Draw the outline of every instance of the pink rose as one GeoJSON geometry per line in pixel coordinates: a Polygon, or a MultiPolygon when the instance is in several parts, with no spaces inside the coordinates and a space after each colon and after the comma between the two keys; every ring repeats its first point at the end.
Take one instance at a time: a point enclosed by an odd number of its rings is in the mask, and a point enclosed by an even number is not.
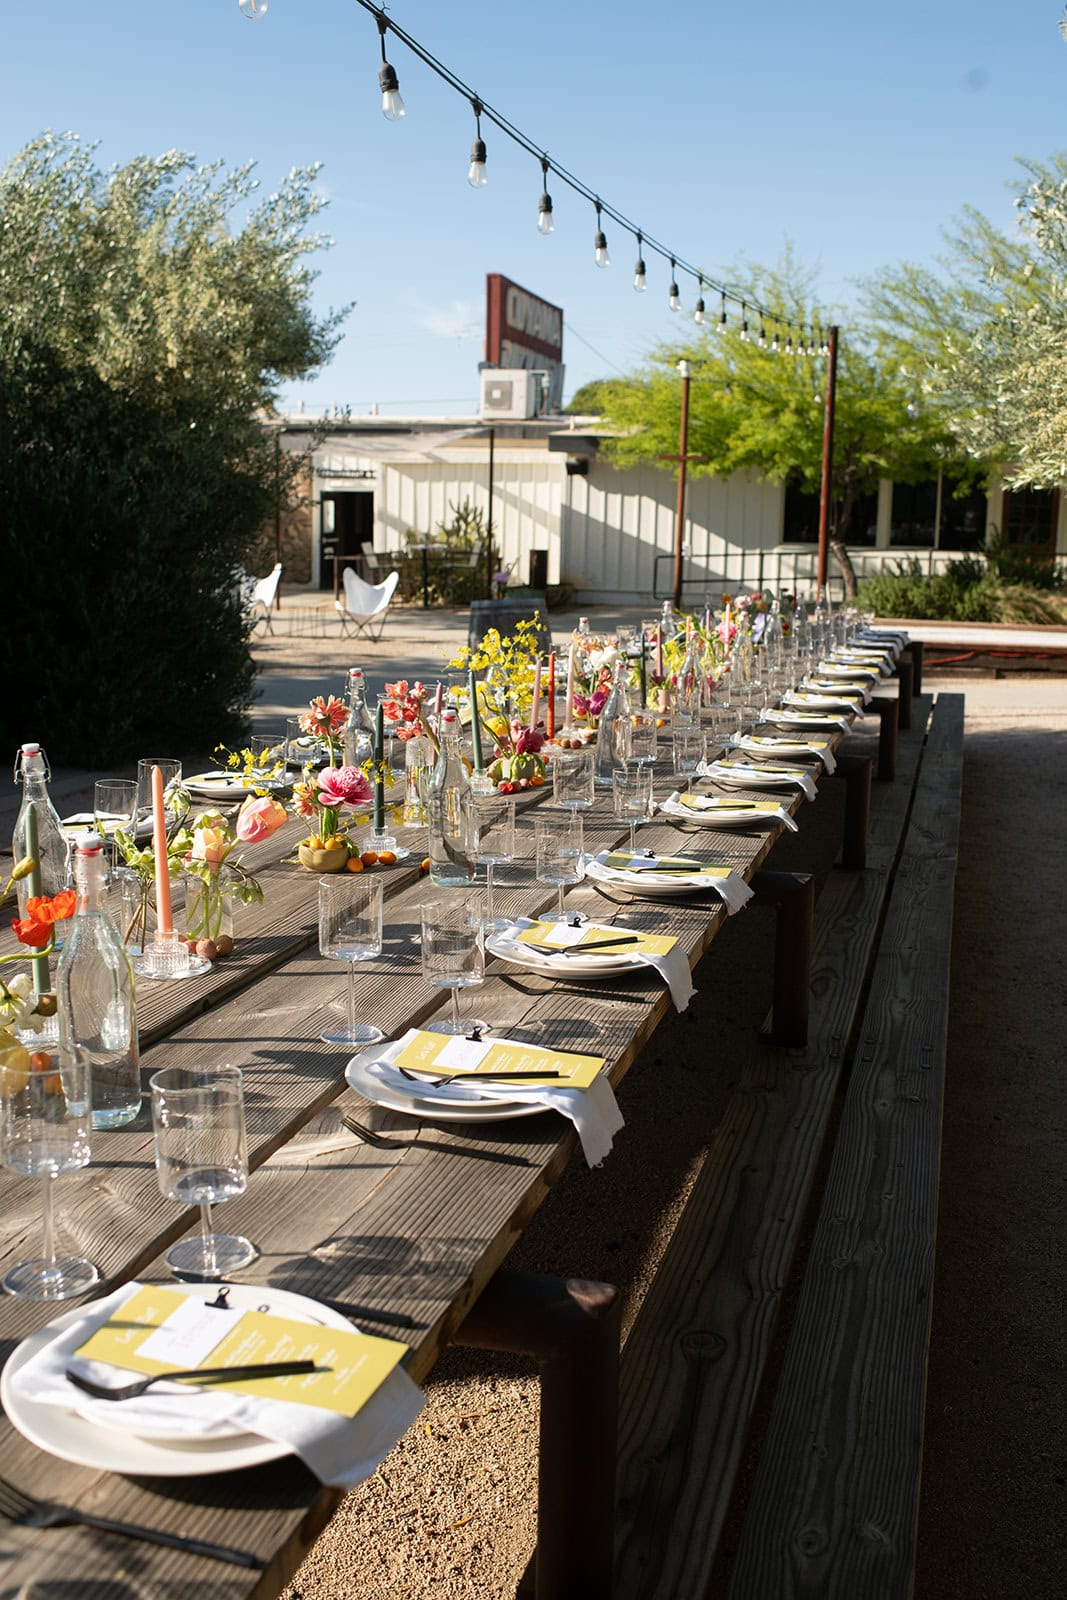
{"type": "Polygon", "coordinates": [[[236,819],[235,830],[239,840],[249,843],[258,843],[270,837],[287,819],[286,809],[276,800],[268,796],[250,798],[244,802],[236,819]]]}
{"type": "Polygon", "coordinates": [[[318,776],[318,803],[325,807],[336,808],[342,805],[356,806],[368,803],[373,795],[372,786],[361,768],[357,767],[325,768],[318,776]]]}
{"type": "Polygon", "coordinates": [[[195,831],[190,855],[193,860],[205,862],[212,872],[216,871],[228,852],[229,844],[224,827],[204,826],[195,831]]]}

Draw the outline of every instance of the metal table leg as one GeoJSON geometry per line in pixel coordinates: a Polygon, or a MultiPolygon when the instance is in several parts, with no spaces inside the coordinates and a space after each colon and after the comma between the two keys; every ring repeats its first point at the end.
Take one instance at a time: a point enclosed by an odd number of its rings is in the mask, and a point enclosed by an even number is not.
{"type": "Polygon", "coordinates": [[[813,875],[760,869],[750,882],[758,902],[775,905],[776,919],[771,1040],[776,1044],[800,1048],[807,1044],[814,934],[815,879],[813,875]]]}

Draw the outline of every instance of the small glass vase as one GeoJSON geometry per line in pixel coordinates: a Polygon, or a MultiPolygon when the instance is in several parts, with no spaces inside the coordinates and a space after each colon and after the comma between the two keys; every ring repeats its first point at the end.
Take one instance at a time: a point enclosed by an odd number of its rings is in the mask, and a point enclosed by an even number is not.
{"type": "Polygon", "coordinates": [[[188,872],[184,874],[185,905],[185,936],[187,940],[209,940],[217,946],[221,940],[232,943],[234,934],[234,887],[236,876],[232,868],[224,863],[202,877],[199,873],[188,872]]]}

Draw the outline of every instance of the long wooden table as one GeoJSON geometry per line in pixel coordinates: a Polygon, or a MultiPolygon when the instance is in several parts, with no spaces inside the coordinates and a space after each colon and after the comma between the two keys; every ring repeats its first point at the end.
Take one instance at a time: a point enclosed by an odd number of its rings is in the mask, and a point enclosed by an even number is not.
{"type": "MultiPolygon", "coordinates": [[[[423,1381],[570,1160],[577,1141],[572,1128],[552,1113],[489,1125],[422,1121],[370,1107],[344,1084],[345,1055],[317,1037],[344,992],[344,971],[316,954],[316,878],[282,862],[300,830],[297,824],[245,855],[264,883],[265,904],[242,909],[237,954],[200,979],[138,984],[144,1073],[168,1064],[237,1064],[245,1074],[251,1177],[246,1195],[226,1205],[224,1225],[253,1239],[262,1254],[240,1278],[350,1306],[359,1324],[409,1343],[408,1372],[423,1381]],[[383,1149],[353,1137],[351,1148],[301,1160],[300,1144],[317,1134],[315,1119],[335,1105],[382,1130],[400,1148],[383,1149]]],[[[277,1595],[342,1498],[339,1491],[322,1488],[295,1458],[238,1473],[140,1480],[62,1463],[27,1442],[3,1419],[4,1474],[29,1493],[123,1520],[243,1548],[263,1561],[261,1572],[82,1529],[3,1528],[3,1594],[76,1584],[78,1596],[114,1599],[197,1593],[214,1600],[277,1595]]],[[[92,1166],[59,1182],[56,1195],[61,1242],[96,1261],[107,1289],[131,1279],[169,1280],[162,1254],[196,1222],[158,1192],[147,1110],[127,1129],[96,1135],[92,1166]]],[[[672,1004],[655,974],[579,984],[556,982],[492,962],[484,986],[465,995],[463,1005],[488,1017],[497,1029],[521,1027],[552,1046],[604,1055],[617,1087],[672,1004]]],[[[387,896],[384,956],[358,969],[361,1014],[393,1035],[444,1008],[443,995],[422,981],[418,948],[419,904],[433,892],[418,874],[413,860],[382,871],[387,896]]],[[[679,938],[694,967],[727,921],[717,895],[614,903],[585,882],[568,896],[568,907],[679,938]]],[[[37,1186],[0,1173],[0,1258],[4,1267],[37,1251],[40,1225],[37,1186]]],[[[783,827],[700,831],[685,837],[684,849],[732,866],[749,881],[757,874],[783,827]]],[[[0,1300],[0,1358],[63,1308],[0,1300]]],[[[555,896],[535,881],[529,859],[497,893],[506,913],[532,915],[550,907],[555,896]]],[[[607,797],[587,815],[587,849],[626,837],[607,797]]],[[[641,830],[642,845],[678,850],[679,831],[658,821],[641,830]]],[[[656,793],[662,799],[674,785],[667,762],[656,767],[656,793]]],[[[782,803],[801,815],[805,801],[792,789],[782,803]]],[[[519,828],[530,846],[533,826],[523,810],[519,828]]],[[[531,796],[530,806],[550,799],[548,788],[531,796]]]]}

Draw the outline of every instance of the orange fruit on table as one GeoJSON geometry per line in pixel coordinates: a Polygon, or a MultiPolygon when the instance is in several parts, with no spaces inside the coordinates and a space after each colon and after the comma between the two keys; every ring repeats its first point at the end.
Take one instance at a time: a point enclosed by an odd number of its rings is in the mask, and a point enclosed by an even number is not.
{"type": "Polygon", "coordinates": [[[377,864],[379,857],[378,852],[371,850],[367,850],[362,852],[360,859],[364,867],[368,867],[377,864]]]}
{"type": "Polygon", "coordinates": [[[378,862],[385,865],[394,864],[397,860],[396,853],[390,850],[384,850],[378,853],[378,862]]]}
{"type": "Polygon", "coordinates": [[[364,869],[364,865],[362,859],[358,856],[351,856],[346,864],[346,870],[353,873],[361,873],[364,869]]]}

